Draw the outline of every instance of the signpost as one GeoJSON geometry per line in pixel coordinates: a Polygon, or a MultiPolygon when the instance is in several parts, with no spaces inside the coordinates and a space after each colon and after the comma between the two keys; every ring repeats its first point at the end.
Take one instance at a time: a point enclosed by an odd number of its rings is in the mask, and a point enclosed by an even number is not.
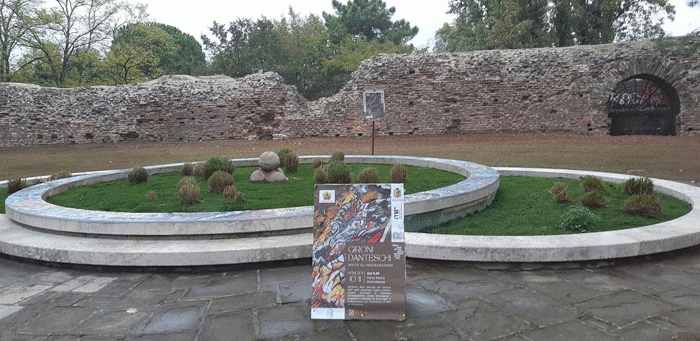
{"type": "Polygon", "coordinates": [[[363,94],[363,107],[365,118],[372,121],[372,155],[374,155],[375,127],[375,121],[379,119],[383,119],[385,116],[385,108],[384,89],[366,89],[363,94]]]}
{"type": "Polygon", "coordinates": [[[349,319],[372,320],[376,319],[405,320],[405,266],[404,215],[404,195],[403,184],[320,184],[315,187],[313,262],[311,319],[349,319]]]}

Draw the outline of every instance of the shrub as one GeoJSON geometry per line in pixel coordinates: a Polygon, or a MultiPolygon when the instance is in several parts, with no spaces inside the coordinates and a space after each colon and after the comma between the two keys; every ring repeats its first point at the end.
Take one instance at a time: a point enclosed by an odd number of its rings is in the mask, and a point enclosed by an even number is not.
{"type": "Polygon", "coordinates": [[[659,198],[653,195],[641,194],[634,195],[627,199],[622,205],[622,209],[625,213],[651,218],[662,219],[664,215],[663,214],[659,198]]]}
{"type": "Polygon", "coordinates": [[[8,195],[16,192],[21,190],[26,187],[26,182],[24,181],[20,178],[16,179],[14,179],[9,181],[7,184],[7,191],[8,195]]]}
{"type": "Polygon", "coordinates": [[[314,161],[313,165],[315,169],[320,167],[326,164],[324,162],[320,160],[315,160],[317,161],[314,161]]]}
{"type": "Polygon", "coordinates": [[[184,176],[193,176],[194,174],[194,165],[193,165],[190,163],[186,163],[182,166],[181,170],[181,174],[184,176]]]}
{"type": "Polygon", "coordinates": [[[580,204],[583,206],[591,208],[602,208],[607,207],[603,193],[598,191],[592,191],[583,195],[579,200],[580,204]]]}
{"type": "Polygon", "coordinates": [[[215,157],[211,157],[213,158],[208,159],[204,165],[203,175],[207,180],[214,173],[218,171],[222,171],[231,174],[235,171],[235,167],[231,161],[223,157],[219,158],[215,157]]]}
{"type": "Polygon", "coordinates": [[[234,194],[233,201],[236,203],[241,203],[245,202],[245,198],[243,193],[238,191],[234,194]]]}
{"type": "Polygon", "coordinates": [[[142,167],[137,166],[132,169],[128,174],[128,180],[131,182],[136,183],[140,183],[147,182],[149,177],[149,175],[147,171],[142,167]]]}
{"type": "Polygon", "coordinates": [[[565,203],[569,203],[573,201],[568,191],[568,185],[564,183],[560,182],[556,182],[551,189],[550,187],[549,193],[553,195],[556,203],[561,204],[565,203]]]}
{"type": "Polygon", "coordinates": [[[376,168],[370,167],[369,167],[362,169],[359,173],[357,179],[357,183],[378,183],[380,182],[378,172],[376,168]]]}
{"type": "Polygon", "coordinates": [[[321,167],[317,167],[314,172],[314,179],[316,184],[323,184],[328,183],[328,176],[324,165],[321,167]]]}
{"type": "Polygon", "coordinates": [[[235,186],[231,185],[225,187],[223,193],[223,197],[231,199],[233,199],[236,193],[237,193],[237,189],[235,186]]]}
{"type": "Polygon", "coordinates": [[[55,180],[67,178],[71,177],[71,173],[65,171],[61,171],[53,174],[49,177],[49,181],[53,181],[55,180]]]}
{"type": "Polygon", "coordinates": [[[181,187],[187,184],[193,185],[197,185],[196,179],[194,177],[190,176],[186,177],[184,177],[179,180],[177,184],[177,190],[179,191],[181,187]]]}
{"type": "Polygon", "coordinates": [[[284,155],[284,161],[282,162],[283,166],[287,172],[295,173],[298,171],[299,165],[299,158],[294,152],[290,152],[284,155]]]}
{"type": "Polygon", "coordinates": [[[293,150],[289,148],[282,148],[281,150],[277,152],[280,162],[280,166],[286,169],[285,156],[290,153],[293,153],[293,150]]]}
{"type": "Polygon", "coordinates": [[[329,161],[329,163],[338,162],[342,163],[344,160],[344,153],[339,151],[335,151],[332,155],[329,161]]]}
{"type": "Polygon", "coordinates": [[[593,176],[587,176],[585,177],[584,177],[581,183],[582,189],[583,187],[584,192],[598,192],[605,193],[607,192],[601,179],[593,176]]]}
{"type": "Polygon", "coordinates": [[[564,229],[571,230],[579,232],[587,232],[591,225],[601,220],[601,218],[592,213],[588,208],[580,206],[573,206],[562,216],[561,220],[560,227],[564,229]]]}
{"type": "Polygon", "coordinates": [[[198,177],[204,177],[204,173],[205,165],[203,164],[195,164],[193,170],[193,174],[191,175],[198,177]]]}
{"type": "Polygon", "coordinates": [[[147,192],[147,197],[149,201],[157,201],[158,199],[155,190],[151,190],[147,192]]]}
{"type": "Polygon", "coordinates": [[[653,194],[653,190],[654,186],[652,181],[648,178],[629,178],[623,185],[622,189],[625,194],[630,195],[638,195],[642,194],[649,195],[653,194]]]}
{"type": "Polygon", "coordinates": [[[178,196],[182,204],[186,205],[190,205],[201,202],[201,191],[199,186],[196,184],[187,183],[189,184],[185,184],[178,189],[178,196]]]}
{"type": "Polygon", "coordinates": [[[390,182],[393,183],[405,183],[407,179],[407,175],[405,167],[401,164],[394,164],[391,169],[390,172],[390,182]]]}
{"type": "Polygon", "coordinates": [[[223,193],[224,189],[228,186],[233,185],[234,181],[233,175],[224,171],[215,171],[208,179],[210,187],[210,191],[214,193],[223,193]]]}
{"type": "Polygon", "coordinates": [[[329,164],[325,167],[328,183],[346,184],[350,184],[353,182],[352,177],[349,166],[339,161],[337,161],[329,164]]]}
{"type": "Polygon", "coordinates": [[[549,193],[553,195],[566,191],[568,191],[568,184],[567,184],[560,182],[555,182],[555,183],[551,189],[550,187],[549,193]]]}

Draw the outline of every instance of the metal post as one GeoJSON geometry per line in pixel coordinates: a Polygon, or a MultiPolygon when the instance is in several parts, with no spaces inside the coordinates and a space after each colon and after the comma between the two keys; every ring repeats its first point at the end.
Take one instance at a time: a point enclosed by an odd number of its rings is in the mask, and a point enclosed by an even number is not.
{"type": "Polygon", "coordinates": [[[372,124],[372,154],[370,155],[374,155],[375,137],[375,122],[373,119],[372,124]]]}

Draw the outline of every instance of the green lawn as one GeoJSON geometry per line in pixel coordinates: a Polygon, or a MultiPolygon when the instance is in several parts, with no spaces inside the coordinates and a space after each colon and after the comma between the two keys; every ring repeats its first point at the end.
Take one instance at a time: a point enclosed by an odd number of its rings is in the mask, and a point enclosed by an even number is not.
{"type": "MultiPolygon", "coordinates": [[[[197,178],[202,192],[202,198],[204,202],[190,206],[180,204],[175,185],[183,176],[178,173],[157,174],[150,176],[148,183],[135,184],[122,180],[74,188],[56,196],[50,197],[48,201],[61,206],[93,210],[124,212],[207,212],[232,211],[304,206],[313,206],[313,194],[314,184],[313,175],[314,169],[312,165],[300,165],[298,173],[286,173],[289,181],[277,183],[255,184],[249,181],[250,175],[259,167],[245,167],[237,168],[234,173],[235,185],[245,196],[246,201],[242,203],[235,203],[219,194],[209,193],[209,184],[202,178],[197,178]],[[153,189],[158,197],[158,201],[149,201],[146,194],[153,189]]],[[[406,166],[408,177],[405,187],[407,194],[415,193],[446,186],[462,181],[464,177],[454,173],[428,168],[406,166]]],[[[374,167],[379,171],[381,182],[389,182],[389,175],[392,165],[374,165],[348,164],[354,177],[365,167],[374,167]]]]}
{"type": "MultiPolygon", "coordinates": [[[[500,178],[500,186],[492,204],[481,212],[434,227],[424,229],[420,232],[447,234],[474,235],[545,235],[577,233],[560,228],[561,219],[570,206],[578,205],[578,199],[583,193],[580,184],[581,180],[544,178],[513,176],[500,178]],[[568,204],[558,204],[554,202],[553,197],[548,191],[557,181],[569,184],[569,192],[575,202],[568,204]]],[[[620,191],[621,185],[606,184],[607,190],[606,198],[609,208],[592,208],[591,212],[603,219],[589,227],[589,232],[609,231],[655,224],[662,221],[674,219],[688,213],[691,209],[690,204],[669,196],[658,194],[661,198],[665,218],[661,220],[629,215],[621,211],[621,205],[629,197],[620,191]]]]}

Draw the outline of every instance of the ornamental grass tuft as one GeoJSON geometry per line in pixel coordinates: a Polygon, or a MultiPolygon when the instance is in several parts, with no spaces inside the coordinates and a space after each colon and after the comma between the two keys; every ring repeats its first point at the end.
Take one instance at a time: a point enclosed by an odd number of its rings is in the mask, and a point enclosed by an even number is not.
{"type": "Polygon", "coordinates": [[[210,175],[208,180],[210,187],[210,192],[215,193],[223,193],[224,189],[228,186],[234,185],[234,179],[233,175],[224,171],[217,171],[210,175]]]}
{"type": "Polygon", "coordinates": [[[627,199],[622,205],[622,209],[625,213],[650,218],[661,219],[665,216],[663,215],[660,199],[656,195],[638,194],[639,195],[634,195],[627,199]]]}
{"type": "Polygon", "coordinates": [[[132,169],[128,174],[128,180],[133,183],[143,183],[148,182],[149,176],[148,172],[142,167],[137,166],[132,169]]]}

